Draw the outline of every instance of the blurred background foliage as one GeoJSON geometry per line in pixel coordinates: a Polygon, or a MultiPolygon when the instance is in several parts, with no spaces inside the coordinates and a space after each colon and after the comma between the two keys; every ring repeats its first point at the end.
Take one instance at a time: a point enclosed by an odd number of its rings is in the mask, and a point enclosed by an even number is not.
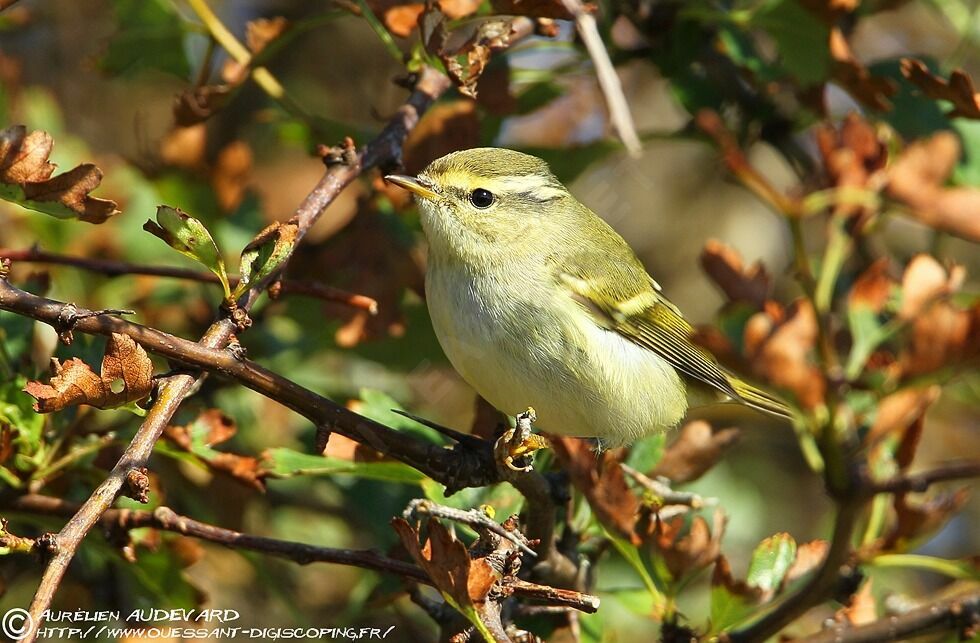
{"type": "MultiPolygon", "coordinates": [[[[557,21],[555,37],[532,37],[493,57],[479,80],[475,100],[455,90],[440,99],[410,137],[403,162],[410,173],[452,149],[484,145],[514,147],[544,156],[573,192],[625,236],[674,302],[697,324],[716,327],[708,343],[780,387],[815,419],[824,394],[774,373],[752,355],[750,320],[761,313],[777,326],[797,313],[782,307],[801,295],[793,228],[819,274],[834,234],[853,239],[826,292],[844,362],[860,338],[868,349],[848,373],[847,404],[862,435],[874,424],[879,400],[909,385],[942,384],[942,395],[930,407],[919,438],[915,466],[980,455],[980,381],[974,366],[889,370],[914,338],[874,335],[908,303],[906,266],[921,252],[956,272],[957,307],[975,312],[979,269],[976,193],[961,194],[974,223],[954,229],[918,214],[943,198],[936,190],[980,186],[980,121],[952,101],[937,100],[902,73],[902,57],[914,57],[943,79],[956,69],[980,73],[980,19],[976,0],[867,1],[767,0],[703,1],[625,0],[600,3],[595,12],[644,144],[638,158],[624,152],[612,134],[591,63],[570,22],[557,21]],[[946,139],[954,142],[949,171],[921,184],[883,176],[920,141],[926,158],[940,163],[946,139]],[[734,180],[748,166],[776,191],[813,209],[793,221],[734,180]],[[859,318],[852,289],[878,257],[887,257],[869,315],[859,318]],[[748,266],[762,261],[761,296],[732,297],[751,277],[714,268],[739,265],[732,251],[748,266]],[[865,176],[842,175],[833,152],[864,153],[851,135],[873,140],[873,153],[858,159],[865,176]],[[728,135],[745,158],[718,154],[728,135]]],[[[389,1],[214,0],[210,6],[285,89],[277,99],[212,41],[192,5],[179,0],[22,0],[0,13],[0,123],[51,133],[54,160],[62,170],[91,161],[106,173],[97,195],[116,200],[122,213],[97,226],[49,217],[0,202],[0,249],[40,248],[58,254],[194,267],[140,227],[161,202],[203,220],[233,268],[241,248],[266,224],[287,219],[323,172],[314,149],[350,135],[359,145],[376,133],[407,95],[392,79],[426,59],[414,24],[423,6],[389,1]]],[[[419,425],[389,411],[398,407],[465,431],[478,414],[473,393],[448,366],[429,325],[422,284],[425,254],[416,211],[373,173],[346,189],[307,237],[286,273],[375,298],[379,312],[297,296],[260,302],[245,340],[250,358],[396,429],[419,432],[419,425]]],[[[337,547],[392,549],[398,540],[388,521],[421,495],[467,508],[491,503],[501,518],[520,507],[521,497],[506,484],[443,498],[440,486],[398,467],[380,473],[350,464],[353,446],[334,439],[328,465],[312,453],[313,427],[280,405],[214,376],[184,405],[151,461],[152,501],[198,519],[242,531],[337,547]],[[218,446],[208,437],[217,423],[228,430],[218,446]],[[231,466],[214,463],[218,452],[236,454],[231,466]]],[[[398,579],[347,567],[293,564],[148,530],[136,530],[126,556],[117,542],[94,535],[86,540],[55,602],[57,608],[229,607],[253,625],[397,625],[396,640],[430,640],[437,628],[405,595],[398,579]]],[[[0,455],[5,493],[42,492],[81,503],[111,467],[140,422],[134,409],[73,408],[41,417],[21,390],[28,379],[43,378],[51,355],[98,364],[106,342],[79,334],[65,347],[49,327],[0,312],[0,424],[6,432],[0,455]]],[[[834,511],[806,455],[813,441],[756,414],[726,407],[694,412],[717,427],[739,426],[740,437],[711,468],[682,488],[716,500],[726,519],[721,547],[737,577],[745,577],[758,543],[780,531],[803,543],[827,536],[834,511]]],[[[930,557],[867,560],[873,614],[879,614],[977,579],[980,507],[973,497],[932,495],[924,521],[886,551],[930,557]]],[[[13,280],[21,287],[90,308],[132,308],[138,322],[194,339],[208,326],[221,296],[217,285],[133,275],[108,277],[75,268],[14,262],[13,280]]],[[[594,550],[600,614],[581,617],[581,640],[652,640],[652,599],[627,556],[603,540],[587,505],[577,494],[573,520],[594,550]]],[[[30,556],[0,556],[0,609],[29,603],[42,567],[30,556]]],[[[684,620],[700,629],[712,611],[708,572],[675,588],[684,620]]],[[[462,26],[476,17],[521,10],[520,3],[455,1],[442,9],[462,26]]],[[[61,528],[61,519],[3,512],[11,532],[27,537],[61,528]]],[[[676,432],[633,449],[626,461],[649,472],[676,432]]],[[[960,345],[946,343],[949,358],[976,350],[976,317],[960,345]]],[[[833,611],[826,606],[795,625],[797,633],[815,630],[833,611]]],[[[550,622],[528,626],[559,641],[570,635],[550,622]]],[[[804,357],[786,368],[818,363],[802,338],[804,357]]],[[[888,502],[875,504],[880,521],[895,520],[888,502]]],[[[880,474],[894,473],[897,464],[882,455],[880,474]]],[[[868,527],[865,546],[888,532],[868,527]]]]}

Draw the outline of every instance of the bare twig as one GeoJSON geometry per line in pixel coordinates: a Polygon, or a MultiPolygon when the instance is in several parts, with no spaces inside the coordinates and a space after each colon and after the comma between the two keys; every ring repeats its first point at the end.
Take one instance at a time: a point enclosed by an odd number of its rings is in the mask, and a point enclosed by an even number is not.
{"type": "MultiPolygon", "coordinates": [[[[29,262],[71,266],[112,277],[126,275],[134,275],[168,277],[199,282],[219,284],[220,280],[215,274],[176,267],[139,264],[112,260],[71,256],[45,251],[35,246],[28,249],[0,249],[0,257],[8,258],[15,262],[29,262]]],[[[377,302],[368,296],[349,292],[317,282],[288,279],[281,279],[279,293],[286,295],[303,295],[366,310],[373,314],[377,312],[377,302]]],[[[229,276],[229,282],[233,288],[241,279],[236,276],[229,276]]]]}
{"type": "Polygon", "coordinates": [[[860,626],[850,626],[845,623],[836,624],[817,634],[796,640],[800,643],[877,643],[887,641],[901,641],[931,633],[942,632],[954,632],[959,634],[962,640],[968,640],[977,633],[980,626],[980,592],[974,591],[965,594],[917,608],[900,615],[891,616],[860,626]]]}
{"type": "MultiPolygon", "coordinates": [[[[230,547],[277,556],[304,565],[315,563],[328,563],[352,566],[396,575],[426,584],[432,582],[423,570],[411,563],[386,556],[377,551],[323,547],[304,543],[248,534],[215,526],[178,514],[168,507],[162,506],[152,511],[113,509],[106,511],[100,519],[102,526],[127,530],[148,527],[173,532],[230,547]]],[[[577,609],[591,613],[596,611],[599,602],[596,597],[570,590],[562,590],[522,581],[508,584],[516,595],[554,606],[577,609]]],[[[71,515],[79,509],[77,505],[54,497],[37,494],[29,494],[15,498],[5,506],[9,510],[52,515],[71,515]]]]}
{"type": "Polygon", "coordinates": [[[694,493],[676,491],[671,488],[668,479],[661,477],[654,479],[649,477],[624,463],[620,463],[621,468],[641,486],[648,491],[656,496],[660,505],[685,505],[697,509],[712,501],[712,499],[705,499],[694,493]]]}
{"type": "Polygon", "coordinates": [[[519,531],[509,531],[479,509],[462,510],[457,508],[440,505],[427,499],[418,498],[411,501],[402,515],[407,520],[411,520],[422,514],[442,518],[477,528],[486,529],[512,542],[523,552],[533,557],[537,555],[528,545],[527,540],[519,531]]]}
{"type": "MultiPolygon", "coordinates": [[[[145,466],[155,443],[185,397],[193,391],[198,377],[182,374],[167,378],[160,386],[157,399],[124,453],[108,476],[55,537],[55,552],[48,564],[30,607],[32,626],[23,640],[29,643],[35,641],[45,612],[49,607],[80,542],[114,501],[124,486],[130,470],[138,470],[145,466]]],[[[349,163],[333,164],[296,210],[295,217],[298,224],[297,244],[336,196],[365,169],[381,164],[396,164],[400,160],[401,146],[407,134],[417,123],[421,114],[449,85],[448,78],[436,71],[425,67],[419,76],[414,91],[380,134],[349,163]]],[[[214,322],[199,342],[202,348],[217,349],[225,346],[237,330],[231,319],[223,318],[214,322]]],[[[277,272],[257,282],[242,298],[239,305],[246,311],[277,276],[277,272]]],[[[112,318],[98,317],[92,319],[103,320],[112,318]]]]}
{"type": "Polygon", "coordinates": [[[603,93],[613,127],[631,155],[636,158],[641,154],[642,148],[621,83],[607,52],[594,17],[585,7],[581,0],[561,0],[567,11],[573,15],[579,34],[594,64],[598,81],[603,93]]]}
{"type": "Polygon", "coordinates": [[[883,481],[868,481],[866,490],[868,494],[922,492],[935,483],[960,479],[980,477],[980,462],[972,461],[963,461],[961,462],[950,462],[934,469],[913,474],[902,474],[883,481]]]}

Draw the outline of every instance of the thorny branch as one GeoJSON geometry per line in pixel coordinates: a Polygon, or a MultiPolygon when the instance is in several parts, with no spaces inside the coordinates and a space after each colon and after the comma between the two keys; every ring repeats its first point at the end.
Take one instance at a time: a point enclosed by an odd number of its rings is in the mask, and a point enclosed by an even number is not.
{"type": "MultiPolygon", "coordinates": [[[[148,527],[176,533],[231,547],[280,557],[304,565],[320,562],[353,566],[380,572],[394,574],[416,582],[431,584],[431,580],[422,569],[410,563],[383,555],[379,551],[323,547],[304,543],[254,535],[219,527],[178,514],[168,507],[161,506],[151,511],[120,509],[108,509],[99,520],[106,529],[128,530],[148,527]]],[[[507,584],[519,596],[556,606],[576,609],[592,613],[597,609],[598,601],[596,597],[569,590],[556,591],[552,588],[528,582],[515,582],[507,584]]],[[[59,516],[70,516],[78,510],[78,506],[58,498],[39,494],[28,494],[16,497],[4,505],[8,510],[59,516]]],[[[15,537],[20,541],[32,541],[25,538],[15,537]]]]}

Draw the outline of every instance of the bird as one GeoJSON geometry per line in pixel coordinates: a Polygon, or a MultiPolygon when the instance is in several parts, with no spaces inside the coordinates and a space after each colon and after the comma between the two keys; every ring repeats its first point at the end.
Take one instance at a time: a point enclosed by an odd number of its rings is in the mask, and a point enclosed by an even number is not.
{"type": "Polygon", "coordinates": [[[722,366],[710,352],[692,341],[693,328],[646,270],[626,241],[606,222],[572,195],[542,159],[514,150],[488,147],[456,151],[433,161],[416,176],[389,174],[384,179],[413,193],[428,246],[425,282],[426,301],[436,336],[449,361],[467,383],[495,408],[511,417],[532,406],[538,430],[562,436],[598,439],[602,449],[628,445],[646,436],[669,430],[684,418],[690,406],[712,401],[734,401],[778,417],[792,418],[790,409],[781,399],[747,382],[722,366]]]}

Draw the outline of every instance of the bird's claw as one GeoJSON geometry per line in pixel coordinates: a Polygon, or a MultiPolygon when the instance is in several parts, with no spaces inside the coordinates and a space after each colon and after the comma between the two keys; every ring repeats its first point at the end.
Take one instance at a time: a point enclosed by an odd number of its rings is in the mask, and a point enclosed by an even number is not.
{"type": "Polygon", "coordinates": [[[529,406],[527,410],[517,415],[515,426],[506,430],[496,441],[494,449],[498,462],[502,462],[504,466],[513,471],[526,472],[533,469],[533,453],[541,449],[550,448],[550,443],[544,436],[532,432],[536,416],[533,408],[529,406]]]}

